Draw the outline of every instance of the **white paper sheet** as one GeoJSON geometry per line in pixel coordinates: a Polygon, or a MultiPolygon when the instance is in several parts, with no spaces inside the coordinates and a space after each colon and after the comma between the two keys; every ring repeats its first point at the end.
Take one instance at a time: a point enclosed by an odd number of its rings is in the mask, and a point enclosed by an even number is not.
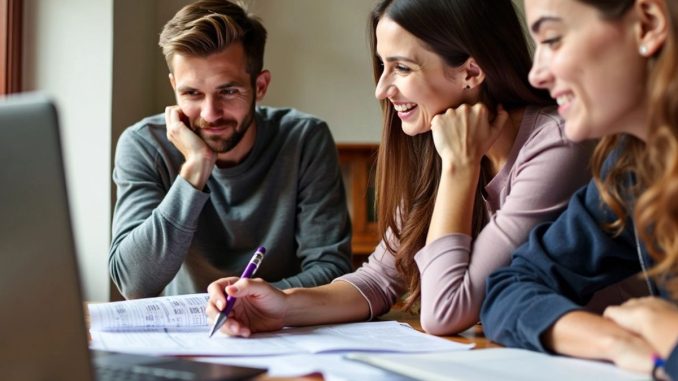
{"type": "Polygon", "coordinates": [[[316,373],[322,373],[324,381],[353,381],[358,380],[381,381],[389,381],[412,380],[408,378],[399,376],[393,373],[345,359],[343,354],[304,354],[273,356],[245,357],[200,357],[195,360],[233,365],[251,366],[264,368],[268,369],[268,377],[301,377],[316,373]]]}
{"type": "Polygon", "coordinates": [[[496,381],[540,381],[544,380],[555,381],[585,380],[606,381],[618,381],[649,380],[649,376],[625,371],[605,362],[581,360],[562,356],[553,356],[525,350],[508,348],[494,348],[461,352],[416,354],[405,355],[399,354],[349,354],[347,357],[421,380],[432,381],[450,381],[473,380],[496,381]]]}
{"type": "Polygon", "coordinates": [[[165,330],[132,332],[126,331],[118,332],[90,331],[92,339],[90,345],[92,349],[161,355],[249,356],[357,351],[394,352],[421,352],[446,351],[470,349],[473,345],[459,343],[419,332],[406,325],[392,321],[328,325],[297,328],[288,328],[272,333],[256,334],[249,338],[228,337],[220,333],[209,339],[207,331],[188,332],[165,330]]]}
{"type": "Polygon", "coordinates": [[[208,321],[205,312],[208,297],[207,293],[151,298],[105,303],[88,304],[90,329],[94,331],[121,331],[130,330],[134,331],[158,329],[189,330],[203,330],[208,328],[208,321]]]}

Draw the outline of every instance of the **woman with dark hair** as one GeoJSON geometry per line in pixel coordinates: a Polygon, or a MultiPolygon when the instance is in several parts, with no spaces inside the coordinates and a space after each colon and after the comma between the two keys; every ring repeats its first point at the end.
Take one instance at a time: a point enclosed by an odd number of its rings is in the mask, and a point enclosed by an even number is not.
{"type": "Polygon", "coordinates": [[[674,0],[559,1],[527,0],[525,6],[533,38],[538,44],[530,80],[537,87],[549,90],[558,103],[568,137],[576,141],[591,138],[602,138],[595,151],[593,163],[594,179],[574,196],[566,211],[551,225],[540,225],[514,254],[511,266],[497,271],[490,278],[482,316],[486,335],[502,344],[614,362],[624,368],[651,373],[656,378],[662,366],[674,380],[678,380],[678,215],[678,16],[678,3],[674,0]],[[653,297],[631,299],[620,306],[608,307],[601,316],[581,308],[596,290],[638,273],[653,297]]]}
{"type": "Polygon", "coordinates": [[[375,94],[384,109],[384,125],[377,166],[377,211],[382,241],[364,266],[353,273],[320,287],[280,291],[259,280],[224,278],[210,284],[208,313],[212,319],[224,306],[227,293],[239,299],[223,330],[226,334],[248,336],[251,332],[278,329],[284,326],[367,320],[386,312],[405,294],[405,308],[420,302],[422,327],[428,332],[439,335],[460,332],[478,322],[486,277],[495,269],[510,262],[510,252],[526,239],[528,232],[535,224],[555,218],[564,207],[573,191],[590,179],[587,168],[592,145],[570,143],[564,136],[562,123],[545,92],[531,88],[527,80],[531,59],[521,25],[510,0],[382,0],[371,15],[372,49],[377,84],[375,94]]]}

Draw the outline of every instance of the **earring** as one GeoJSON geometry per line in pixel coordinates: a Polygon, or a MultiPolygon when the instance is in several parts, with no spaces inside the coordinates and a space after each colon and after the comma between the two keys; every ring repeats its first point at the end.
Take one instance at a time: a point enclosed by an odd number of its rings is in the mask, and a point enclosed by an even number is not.
{"type": "Polygon", "coordinates": [[[646,45],[640,45],[639,50],[639,54],[644,57],[646,57],[648,55],[649,51],[646,45]]]}
{"type": "Polygon", "coordinates": [[[466,89],[470,89],[470,85],[466,85],[465,88],[466,89]]]}

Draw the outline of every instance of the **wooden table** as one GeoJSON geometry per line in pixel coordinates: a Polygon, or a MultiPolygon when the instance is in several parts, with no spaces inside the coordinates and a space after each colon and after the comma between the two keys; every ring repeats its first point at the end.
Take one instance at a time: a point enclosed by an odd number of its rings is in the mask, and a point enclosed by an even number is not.
{"type": "MultiPolygon", "coordinates": [[[[449,336],[443,336],[443,338],[462,343],[475,343],[474,349],[482,349],[502,346],[491,341],[484,336],[481,324],[476,325],[457,335],[449,336]]],[[[379,320],[394,320],[408,324],[419,331],[423,331],[420,324],[419,315],[408,313],[398,309],[393,309],[386,314],[380,317],[379,320]]],[[[277,377],[270,377],[266,375],[259,376],[254,380],[261,381],[324,381],[322,374],[317,373],[300,377],[285,378],[277,377]]]]}

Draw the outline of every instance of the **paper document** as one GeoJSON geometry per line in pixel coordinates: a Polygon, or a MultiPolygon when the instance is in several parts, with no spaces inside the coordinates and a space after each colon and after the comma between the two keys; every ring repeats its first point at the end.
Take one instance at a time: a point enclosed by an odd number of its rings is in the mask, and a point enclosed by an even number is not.
{"type": "Polygon", "coordinates": [[[471,348],[473,344],[463,344],[422,333],[410,327],[394,321],[384,321],[292,328],[286,328],[277,332],[255,334],[248,338],[230,337],[219,333],[211,338],[208,337],[209,328],[199,331],[175,331],[166,329],[138,331],[125,331],[111,332],[90,330],[92,340],[90,345],[93,349],[162,355],[250,356],[351,351],[402,352],[421,352],[461,350],[471,348]]]}
{"type": "Polygon", "coordinates": [[[586,380],[606,381],[647,380],[648,376],[622,370],[609,363],[577,359],[561,356],[555,356],[520,349],[502,348],[493,348],[453,353],[401,354],[367,354],[363,353],[347,354],[347,358],[365,363],[419,380],[430,381],[480,380],[489,381],[540,381],[544,380],[555,381],[586,380]]]}
{"type": "Polygon", "coordinates": [[[198,357],[193,359],[197,361],[218,363],[222,364],[265,368],[269,369],[266,376],[286,378],[302,377],[319,373],[323,375],[322,379],[326,381],[353,381],[358,380],[381,381],[413,381],[410,377],[401,376],[372,366],[345,359],[345,353],[328,353],[326,354],[300,354],[269,356],[243,357],[198,357]]]}
{"type": "Polygon", "coordinates": [[[174,330],[205,330],[209,326],[205,311],[208,299],[208,293],[202,294],[194,294],[174,296],[150,298],[106,303],[88,304],[90,329],[94,331],[135,331],[165,329],[174,330]]]}

